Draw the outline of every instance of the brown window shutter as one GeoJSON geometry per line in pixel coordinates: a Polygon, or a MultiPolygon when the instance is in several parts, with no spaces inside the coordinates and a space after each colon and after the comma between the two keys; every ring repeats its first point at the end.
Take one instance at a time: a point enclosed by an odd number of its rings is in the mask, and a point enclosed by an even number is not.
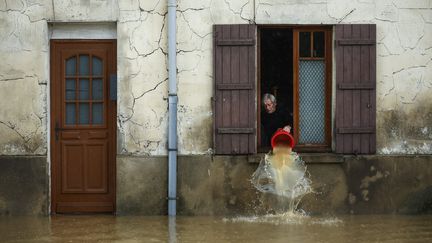
{"type": "Polygon", "coordinates": [[[336,153],[359,154],[373,154],[376,150],[376,123],[375,119],[376,115],[376,24],[339,24],[335,28],[336,80],[336,119],[335,123],[336,135],[336,153]]]}
{"type": "Polygon", "coordinates": [[[257,120],[256,113],[256,77],[255,55],[256,51],[256,25],[251,25],[244,24],[240,25],[214,25],[214,83],[215,83],[213,104],[214,110],[214,148],[216,154],[251,154],[256,153],[256,124],[257,120]]]}

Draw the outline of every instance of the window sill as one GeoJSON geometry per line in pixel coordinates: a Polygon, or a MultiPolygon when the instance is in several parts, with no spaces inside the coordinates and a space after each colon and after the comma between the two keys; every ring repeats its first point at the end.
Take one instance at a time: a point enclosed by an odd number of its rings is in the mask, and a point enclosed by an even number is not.
{"type": "MultiPolygon", "coordinates": [[[[306,164],[339,164],[344,162],[345,160],[343,155],[341,155],[333,153],[299,153],[300,156],[306,164]]],[[[257,154],[248,156],[248,162],[251,163],[258,163],[260,162],[262,158],[264,158],[265,153],[259,153],[257,154]]]]}

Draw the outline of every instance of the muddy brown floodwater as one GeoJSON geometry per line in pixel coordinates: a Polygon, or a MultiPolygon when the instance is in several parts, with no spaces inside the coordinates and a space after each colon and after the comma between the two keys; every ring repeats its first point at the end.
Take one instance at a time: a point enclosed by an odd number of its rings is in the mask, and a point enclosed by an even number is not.
{"type": "Polygon", "coordinates": [[[416,242],[432,242],[432,215],[426,216],[397,216],[393,215],[353,216],[319,217],[294,215],[281,215],[273,216],[224,218],[220,217],[188,217],[182,216],[170,219],[162,216],[122,216],[100,215],[59,215],[50,217],[0,217],[0,242],[140,242],[278,242],[416,242]]]}

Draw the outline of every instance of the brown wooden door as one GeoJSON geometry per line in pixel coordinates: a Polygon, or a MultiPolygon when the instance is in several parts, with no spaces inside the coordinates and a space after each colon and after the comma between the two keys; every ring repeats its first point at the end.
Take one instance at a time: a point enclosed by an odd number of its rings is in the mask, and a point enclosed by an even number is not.
{"type": "Polygon", "coordinates": [[[115,157],[116,145],[115,141],[116,113],[116,99],[110,95],[110,77],[116,73],[116,40],[111,40],[52,40],[51,45],[51,119],[52,207],[52,213],[71,212],[115,212],[115,157]]]}

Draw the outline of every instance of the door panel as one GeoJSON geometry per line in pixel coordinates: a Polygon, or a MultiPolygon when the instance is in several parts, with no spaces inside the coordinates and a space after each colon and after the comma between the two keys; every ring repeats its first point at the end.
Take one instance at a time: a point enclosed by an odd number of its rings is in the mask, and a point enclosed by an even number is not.
{"type": "Polygon", "coordinates": [[[51,40],[51,106],[52,186],[52,213],[69,212],[113,212],[115,208],[115,163],[116,102],[109,99],[109,77],[116,74],[116,65],[115,40],[51,40]]]}
{"type": "Polygon", "coordinates": [[[83,168],[82,145],[76,142],[62,142],[62,154],[61,152],[62,158],[61,160],[62,164],[62,193],[83,192],[83,176],[82,178],[83,168]]]}
{"type": "Polygon", "coordinates": [[[107,176],[106,163],[107,159],[106,155],[108,151],[106,142],[95,142],[97,143],[88,144],[85,149],[86,155],[86,172],[87,172],[85,177],[86,181],[85,186],[85,192],[107,192],[107,182],[106,184],[107,176]]]}

